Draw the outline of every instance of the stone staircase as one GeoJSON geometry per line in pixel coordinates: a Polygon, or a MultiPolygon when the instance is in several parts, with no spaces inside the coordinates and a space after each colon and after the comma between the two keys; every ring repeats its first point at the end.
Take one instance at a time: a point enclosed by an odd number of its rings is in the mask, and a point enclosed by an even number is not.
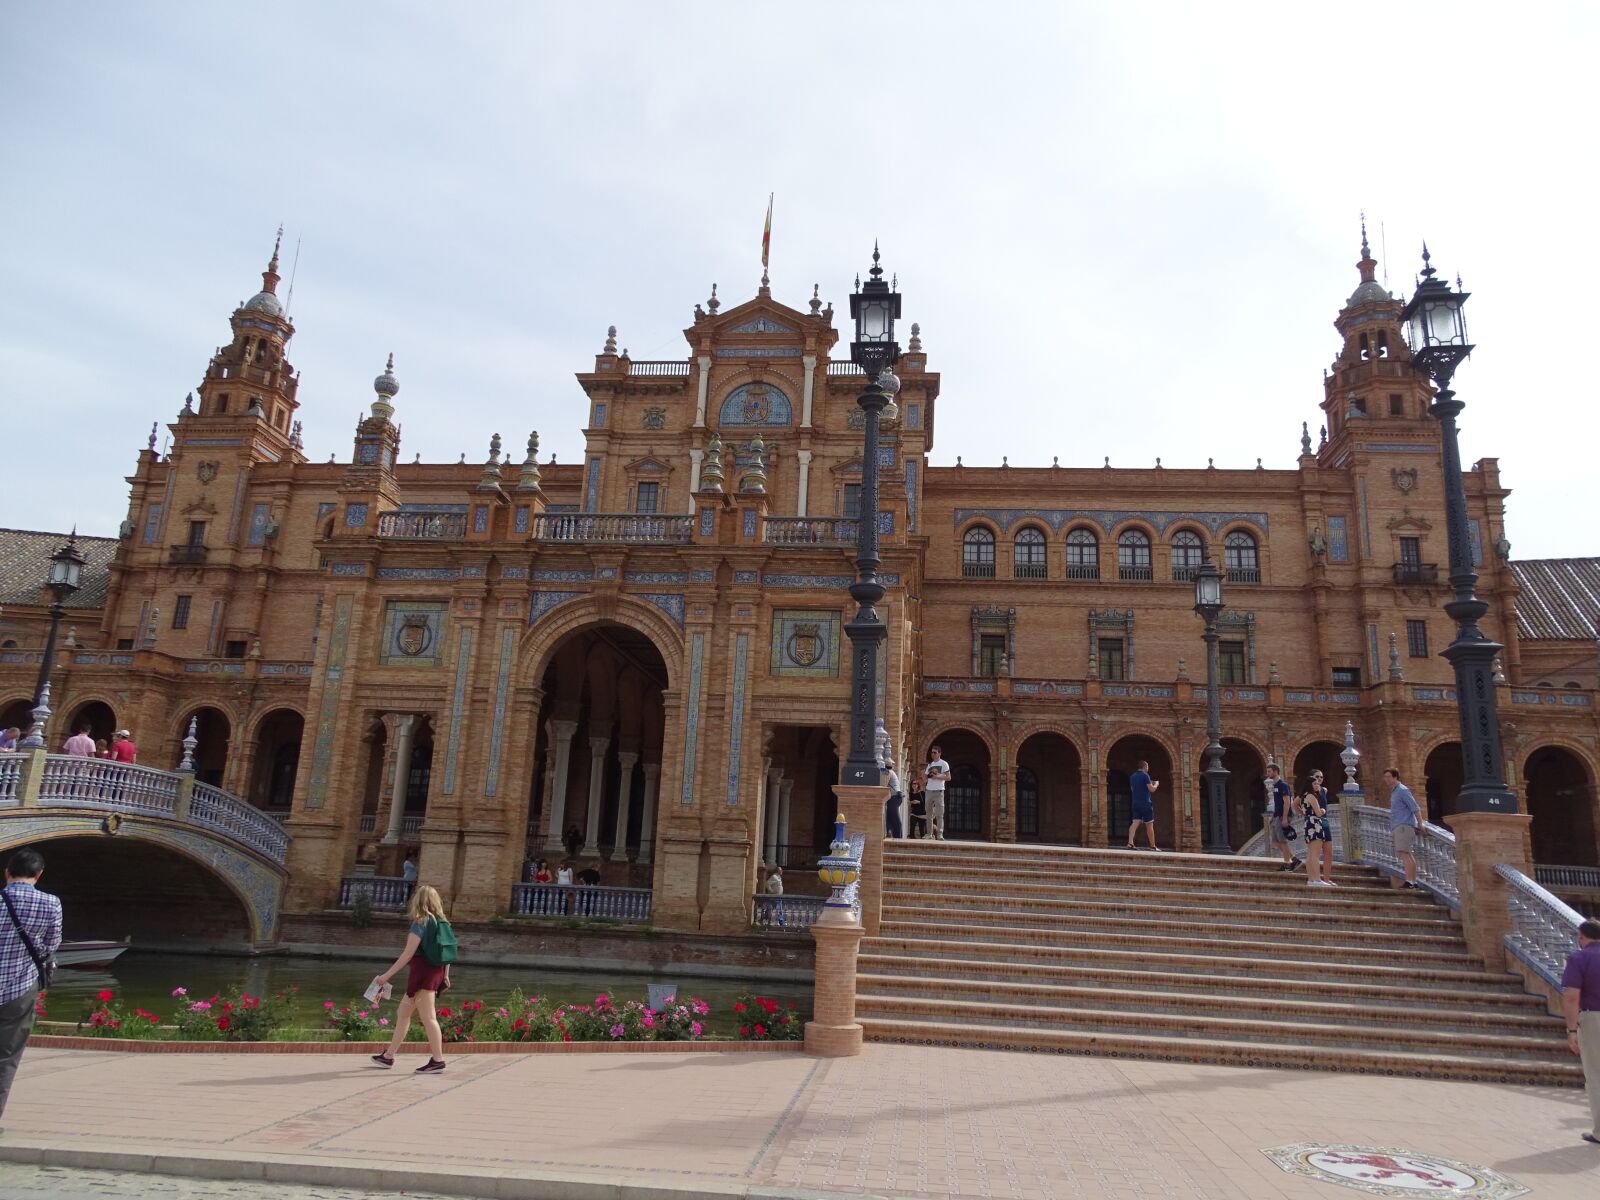
{"type": "Polygon", "coordinates": [[[1454,915],[1424,894],[1396,891],[1373,870],[1337,866],[1338,889],[1311,889],[1303,873],[1281,874],[1275,860],[1169,853],[947,842],[885,841],[880,935],[862,940],[857,991],[857,1016],[870,1040],[961,1045],[1255,1066],[1274,1066],[1549,1085],[1582,1085],[1581,1069],[1566,1047],[1562,1024],[1511,975],[1469,955],[1454,915]]]}

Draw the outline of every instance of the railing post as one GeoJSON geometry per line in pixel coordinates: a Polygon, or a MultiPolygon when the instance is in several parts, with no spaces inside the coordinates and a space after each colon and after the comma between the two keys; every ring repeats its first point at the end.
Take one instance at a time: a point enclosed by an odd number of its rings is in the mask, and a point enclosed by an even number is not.
{"type": "MultiPolygon", "coordinates": [[[[842,815],[835,825],[835,837],[830,856],[822,860],[818,873],[834,892],[811,931],[815,944],[813,1018],[805,1027],[805,1052],[827,1058],[860,1055],[864,1032],[855,1018],[858,951],[864,931],[844,899],[846,890],[859,876],[859,864],[850,863],[844,830],[846,823],[842,815]]],[[[877,789],[840,787],[839,791],[877,789]]]]}
{"type": "Polygon", "coordinates": [[[864,786],[839,784],[834,786],[839,812],[849,828],[865,836],[865,845],[860,866],[861,877],[858,887],[862,931],[865,936],[878,936],[881,917],[885,812],[889,791],[887,786],[864,786]]]}
{"type": "Polygon", "coordinates": [[[186,823],[189,819],[195,776],[192,771],[178,771],[172,816],[173,820],[186,823]]]}
{"type": "Polygon", "coordinates": [[[1466,812],[1454,814],[1444,819],[1456,836],[1456,877],[1461,907],[1461,921],[1470,954],[1482,957],[1489,971],[1505,970],[1504,938],[1512,929],[1509,886],[1496,870],[1498,864],[1509,865],[1530,878],[1534,877],[1529,837],[1531,815],[1524,813],[1466,812]]]}
{"type": "Polygon", "coordinates": [[[46,764],[47,752],[42,748],[19,751],[19,776],[17,784],[17,802],[20,807],[38,807],[46,764]]]}

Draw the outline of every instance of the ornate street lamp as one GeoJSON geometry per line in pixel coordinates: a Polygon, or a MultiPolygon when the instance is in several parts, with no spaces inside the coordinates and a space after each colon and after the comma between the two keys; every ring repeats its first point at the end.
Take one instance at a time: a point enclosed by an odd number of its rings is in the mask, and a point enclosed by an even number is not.
{"type": "Polygon", "coordinates": [[[1224,752],[1221,742],[1220,692],[1218,687],[1219,661],[1219,638],[1217,620],[1224,607],[1222,590],[1223,572],[1207,557],[1195,571],[1195,612],[1204,620],[1203,638],[1206,648],[1207,692],[1207,730],[1209,741],[1205,751],[1208,762],[1203,774],[1210,835],[1207,851],[1211,853],[1228,854],[1233,852],[1230,838],[1227,787],[1229,773],[1222,763],[1224,752]]]}
{"type": "Polygon", "coordinates": [[[87,560],[76,547],[76,535],[74,530],[67,543],[58,548],[51,557],[47,586],[52,590],[53,600],[50,610],[51,621],[37,679],[35,693],[36,704],[43,704],[55,650],[60,623],[65,613],[65,599],[79,589],[82,568],[87,560]]]}
{"type": "Polygon", "coordinates": [[[1429,412],[1441,425],[1450,583],[1456,595],[1442,607],[1457,624],[1456,638],[1441,653],[1454,667],[1465,780],[1456,800],[1457,812],[1516,813],[1518,806],[1515,792],[1505,785],[1493,663],[1503,647],[1489,639],[1477,625],[1489,606],[1475,595],[1477,576],[1473,563],[1456,419],[1464,406],[1449,387],[1453,372],[1474,348],[1468,341],[1462,309],[1469,295],[1438,279],[1424,244],[1422,279],[1402,313],[1415,364],[1437,387],[1429,412]]]}
{"type": "Polygon", "coordinates": [[[883,280],[876,243],[868,282],[849,297],[855,329],[850,358],[864,370],[867,382],[857,402],[866,416],[856,562],[858,577],[848,590],[858,609],[844,629],[851,642],[851,708],[848,755],[840,773],[842,785],[879,786],[882,780],[875,739],[877,708],[877,657],[888,631],[875,606],[886,592],[878,577],[878,456],[880,419],[900,385],[890,369],[897,360],[900,350],[894,340],[894,322],[901,314],[901,296],[883,280]]]}

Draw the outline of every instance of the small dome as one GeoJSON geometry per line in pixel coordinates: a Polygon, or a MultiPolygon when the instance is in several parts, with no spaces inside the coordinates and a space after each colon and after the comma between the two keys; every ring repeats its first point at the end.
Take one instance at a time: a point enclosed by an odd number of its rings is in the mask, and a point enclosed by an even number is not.
{"type": "Polygon", "coordinates": [[[1348,303],[1350,307],[1373,302],[1392,302],[1392,297],[1376,280],[1368,280],[1361,283],[1350,297],[1348,303]]]}
{"type": "Polygon", "coordinates": [[[263,291],[258,293],[244,304],[243,309],[264,312],[271,316],[278,317],[282,316],[283,312],[282,304],[276,295],[268,291],[263,291]]]}
{"type": "Polygon", "coordinates": [[[399,390],[398,380],[393,372],[393,357],[392,352],[388,357],[384,372],[375,378],[373,384],[375,392],[384,397],[391,398],[397,394],[399,390]]]}

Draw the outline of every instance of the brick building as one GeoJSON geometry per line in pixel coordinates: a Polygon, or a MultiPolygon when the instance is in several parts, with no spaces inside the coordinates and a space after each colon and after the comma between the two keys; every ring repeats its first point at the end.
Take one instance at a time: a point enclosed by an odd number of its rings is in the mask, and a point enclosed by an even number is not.
{"type": "MultiPolygon", "coordinates": [[[[682,359],[635,362],[611,335],[580,383],[587,451],[574,465],[503,453],[497,432],[482,463],[402,462],[400,388],[391,357],[349,447],[320,463],[305,454],[275,251],[260,292],[231,314],[231,332],[157,454],[155,428],[130,477],[129,516],[116,539],[79,539],[91,559],[54,675],[55,739],[72,726],[131,727],[146,762],[170,767],[195,720],[198,775],[280,816],[291,833],[289,911],[321,910],[356,866],[391,875],[410,851],[464,918],[501,913],[531,857],[565,858],[564,834],[613,881],[652,887],[657,926],[743,930],[762,862],[802,860],[826,841],[848,701],[841,642],[860,499],[860,371],[848,362],[829,305],[779,303],[765,286],[739,306],[695,305],[682,359]]],[[[1350,720],[1370,769],[1391,762],[1425,785],[1433,817],[1449,814],[1460,776],[1448,644],[1439,434],[1399,329],[1400,302],[1381,288],[1363,242],[1359,285],[1336,316],[1340,345],[1292,469],[929,467],[940,386],[914,327],[898,368],[903,385],[879,458],[888,640],[880,686],[887,725],[902,761],[921,761],[936,740],[956,766],[948,801],[951,836],[1098,844],[1124,836],[1132,764],[1147,757],[1158,780],[1158,838],[1184,850],[1203,845],[1204,660],[1190,579],[1206,555],[1227,569],[1221,692],[1235,844],[1247,837],[1266,761],[1342,779],[1336,756],[1350,720]]],[[[1596,865],[1595,563],[1512,563],[1497,463],[1483,459],[1466,482],[1488,634],[1504,642],[1502,710],[1508,770],[1532,814],[1538,862],[1596,865]]],[[[24,725],[46,617],[45,568],[52,538],[0,533],[0,724],[24,725]]]]}

